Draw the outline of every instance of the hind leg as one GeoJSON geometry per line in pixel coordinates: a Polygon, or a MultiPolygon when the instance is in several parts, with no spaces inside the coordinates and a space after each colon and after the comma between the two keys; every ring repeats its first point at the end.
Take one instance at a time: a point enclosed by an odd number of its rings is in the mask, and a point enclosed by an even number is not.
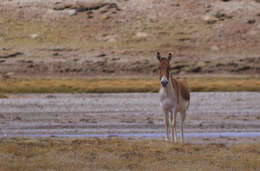
{"type": "Polygon", "coordinates": [[[174,129],[173,116],[173,112],[170,112],[170,119],[171,133],[171,141],[174,142],[176,141],[174,137],[174,129]]]}
{"type": "Polygon", "coordinates": [[[181,131],[180,129],[181,133],[181,143],[184,143],[184,135],[183,130],[184,126],[184,122],[186,115],[186,111],[182,111],[184,112],[181,112],[181,131]]]}

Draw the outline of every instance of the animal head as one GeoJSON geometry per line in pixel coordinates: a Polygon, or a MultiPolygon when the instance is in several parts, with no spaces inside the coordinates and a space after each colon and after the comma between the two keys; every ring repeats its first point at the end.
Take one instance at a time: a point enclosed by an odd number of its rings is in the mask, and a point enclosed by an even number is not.
{"type": "Polygon", "coordinates": [[[169,81],[169,73],[170,65],[170,61],[172,57],[172,53],[170,53],[169,52],[168,57],[161,57],[160,53],[158,51],[156,56],[159,61],[159,64],[160,78],[161,83],[162,87],[166,87],[169,81]]]}

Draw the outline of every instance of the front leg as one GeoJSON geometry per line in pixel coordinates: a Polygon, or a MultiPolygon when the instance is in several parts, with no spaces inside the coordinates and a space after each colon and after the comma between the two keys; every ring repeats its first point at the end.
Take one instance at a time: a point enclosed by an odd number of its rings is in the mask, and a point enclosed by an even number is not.
{"type": "Polygon", "coordinates": [[[168,129],[169,123],[168,113],[166,112],[164,112],[165,126],[166,135],[165,140],[168,141],[169,139],[169,133],[168,129]]]}
{"type": "Polygon", "coordinates": [[[177,125],[176,121],[177,117],[177,112],[178,111],[174,110],[173,117],[173,133],[172,133],[174,138],[174,142],[177,142],[177,125]]]}
{"type": "Polygon", "coordinates": [[[174,126],[173,117],[173,113],[171,110],[170,115],[170,119],[171,133],[172,133],[171,137],[171,141],[173,142],[177,141],[176,140],[174,136],[174,126]]]}

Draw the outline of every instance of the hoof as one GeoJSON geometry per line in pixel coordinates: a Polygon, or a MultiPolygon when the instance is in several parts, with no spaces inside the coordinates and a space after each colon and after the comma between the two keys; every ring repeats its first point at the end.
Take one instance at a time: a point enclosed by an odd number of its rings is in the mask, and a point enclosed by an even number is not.
{"type": "Polygon", "coordinates": [[[169,138],[165,138],[165,141],[169,141],[169,138]]]}

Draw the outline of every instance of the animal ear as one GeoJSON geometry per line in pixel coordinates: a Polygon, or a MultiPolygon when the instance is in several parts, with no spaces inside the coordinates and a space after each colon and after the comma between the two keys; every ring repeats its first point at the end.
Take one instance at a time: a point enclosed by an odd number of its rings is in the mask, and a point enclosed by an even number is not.
{"type": "Polygon", "coordinates": [[[172,55],[171,51],[168,55],[168,60],[170,61],[172,59],[172,55]]]}
{"type": "Polygon", "coordinates": [[[159,52],[157,52],[157,59],[160,60],[161,56],[159,52]]]}

